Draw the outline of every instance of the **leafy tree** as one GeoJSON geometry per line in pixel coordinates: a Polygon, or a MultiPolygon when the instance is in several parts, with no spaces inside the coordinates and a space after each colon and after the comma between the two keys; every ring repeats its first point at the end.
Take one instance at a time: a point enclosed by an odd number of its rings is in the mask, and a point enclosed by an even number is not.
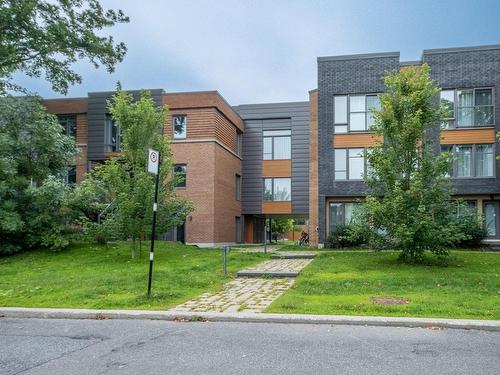
{"type": "Polygon", "coordinates": [[[275,218],[271,220],[271,231],[273,235],[273,239],[277,240],[278,236],[278,235],[282,235],[288,233],[288,232],[293,230],[293,219],[275,218]]]}
{"type": "Polygon", "coordinates": [[[384,79],[387,90],[381,97],[381,111],[374,111],[375,119],[374,132],[384,138],[384,145],[367,150],[366,155],[370,167],[366,180],[371,190],[365,206],[367,217],[377,234],[376,238],[389,246],[401,250],[401,259],[414,262],[422,259],[426,249],[439,256],[448,256],[447,248],[457,242],[462,234],[457,230],[453,216],[454,208],[450,201],[451,183],[447,175],[450,165],[450,155],[446,153],[437,155],[432,134],[444,113],[437,100],[439,89],[430,78],[428,65],[418,67],[407,67],[387,75],[384,79]]]}
{"type": "MultiPolygon", "coordinates": [[[[134,101],[133,96],[120,89],[109,103],[109,109],[115,121],[119,124],[121,132],[121,152],[119,156],[112,158],[97,168],[82,185],[77,188],[77,194],[84,197],[83,202],[87,202],[99,209],[109,208],[105,219],[106,225],[122,238],[130,238],[132,242],[132,254],[134,258],[137,244],[141,248],[142,239],[147,235],[151,225],[155,178],[147,169],[148,149],[160,150],[162,160],[158,200],[157,227],[159,232],[165,231],[182,222],[192,209],[190,202],[176,197],[174,189],[179,177],[172,175],[172,159],[168,140],[162,134],[167,108],[157,108],[149,92],[143,90],[140,100],[134,101]]],[[[108,233],[102,235],[106,237],[113,237],[108,233]]]]}
{"type": "Polygon", "coordinates": [[[66,201],[70,190],[60,177],[74,158],[77,150],[74,140],[70,137],[63,134],[63,129],[55,116],[46,113],[45,108],[39,103],[39,99],[31,97],[19,98],[8,97],[0,99],[0,253],[11,253],[38,246],[63,246],[67,244],[67,240],[64,236],[69,213],[66,209],[66,201]]]}
{"type": "Polygon", "coordinates": [[[97,68],[102,64],[109,72],[113,72],[115,65],[123,60],[127,47],[122,43],[115,43],[112,36],[102,36],[101,29],[130,21],[121,10],[104,10],[97,0],[56,0],[52,1],[34,0],[0,0],[0,94],[10,90],[24,90],[12,81],[12,74],[18,70],[29,76],[38,78],[44,73],[46,80],[52,84],[53,90],[65,94],[70,84],[81,83],[82,77],[72,69],[72,64],[79,60],[86,59],[97,68]]]}

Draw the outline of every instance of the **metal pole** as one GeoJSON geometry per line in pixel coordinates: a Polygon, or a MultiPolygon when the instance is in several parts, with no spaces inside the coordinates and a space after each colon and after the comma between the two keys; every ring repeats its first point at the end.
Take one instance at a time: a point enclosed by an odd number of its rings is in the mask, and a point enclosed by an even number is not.
{"type": "Polygon", "coordinates": [[[267,253],[267,219],[265,219],[264,224],[265,224],[264,227],[264,253],[267,253]]]}
{"type": "Polygon", "coordinates": [[[223,245],[223,250],[224,256],[223,263],[224,275],[227,275],[227,257],[228,247],[226,244],[224,247],[223,245]]]}
{"type": "Polygon", "coordinates": [[[152,279],[153,264],[154,252],[154,245],[156,230],[156,222],[157,210],[158,194],[160,174],[161,161],[160,157],[160,153],[158,153],[158,168],[156,176],[155,189],[153,208],[152,228],[151,239],[150,253],[149,264],[148,290],[148,297],[151,297],[152,279]]]}

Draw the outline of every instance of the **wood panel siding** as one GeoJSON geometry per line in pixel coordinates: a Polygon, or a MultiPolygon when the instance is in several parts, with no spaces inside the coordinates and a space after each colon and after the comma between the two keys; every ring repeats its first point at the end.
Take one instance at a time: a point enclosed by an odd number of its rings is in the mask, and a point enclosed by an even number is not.
{"type": "Polygon", "coordinates": [[[292,212],[292,205],[291,201],[276,202],[268,201],[263,201],[262,204],[262,213],[265,214],[291,214],[292,212]]]}
{"type": "Polygon", "coordinates": [[[262,177],[292,177],[292,164],[291,160],[262,160],[262,177]]]}
{"type": "Polygon", "coordinates": [[[225,145],[231,150],[236,153],[237,149],[236,142],[237,144],[237,129],[221,112],[217,110],[214,115],[215,119],[215,138],[225,145]]]}
{"type": "Polygon", "coordinates": [[[254,229],[254,220],[252,215],[245,215],[244,218],[244,239],[245,243],[253,243],[254,241],[254,235],[253,237],[254,229]]]}
{"type": "Polygon", "coordinates": [[[177,115],[185,115],[187,118],[187,130],[186,139],[200,139],[215,138],[215,108],[200,108],[196,109],[179,110],[171,110],[166,119],[165,126],[165,135],[167,135],[171,138],[173,138],[172,123],[172,118],[177,115]]]}
{"type": "Polygon", "coordinates": [[[54,114],[71,114],[86,113],[88,110],[88,102],[87,98],[75,98],[73,99],[52,99],[42,100],[41,103],[43,105],[47,108],[47,112],[54,114]]]}
{"type": "Polygon", "coordinates": [[[366,147],[371,147],[380,145],[382,142],[382,137],[371,133],[353,133],[349,134],[335,134],[333,144],[334,148],[366,147]]]}
{"type": "Polygon", "coordinates": [[[216,108],[232,123],[241,131],[244,131],[244,125],[243,121],[240,117],[226,101],[222,97],[217,91],[208,91],[206,92],[174,93],[168,93],[163,95],[163,104],[166,104],[170,110],[186,110],[194,108],[216,108]]]}
{"type": "Polygon", "coordinates": [[[444,145],[457,144],[470,144],[491,143],[495,142],[495,129],[456,129],[454,130],[441,130],[441,136],[440,143],[444,145]]]}

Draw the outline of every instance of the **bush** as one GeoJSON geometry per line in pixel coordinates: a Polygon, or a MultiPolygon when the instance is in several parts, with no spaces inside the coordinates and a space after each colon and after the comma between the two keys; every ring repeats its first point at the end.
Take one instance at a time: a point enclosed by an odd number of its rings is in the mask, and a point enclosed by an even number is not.
{"type": "Polygon", "coordinates": [[[485,228],[482,224],[481,220],[475,212],[471,212],[460,216],[456,218],[456,222],[457,232],[462,233],[461,238],[455,242],[456,247],[463,248],[469,248],[478,247],[481,245],[481,241],[485,238],[486,234],[485,228]]]}
{"type": "Polygon", "coordinates": [[[367,230],[363,229],[362,225],[352,223],[348,225],[338,225],[332,229],[330,233],[327,238],[325,246],[329,248],[335,248],[352,247],[367,244],[369,239],[367,230]]]}

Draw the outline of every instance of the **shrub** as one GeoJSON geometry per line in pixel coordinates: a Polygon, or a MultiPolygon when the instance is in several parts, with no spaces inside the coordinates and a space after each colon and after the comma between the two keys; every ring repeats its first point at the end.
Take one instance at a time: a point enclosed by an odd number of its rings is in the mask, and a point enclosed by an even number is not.
{"type": "Polygon", "coordinates": [[[482,224],[481,220],[475,212],[471,212],[464,215],[461,215],[456,218],[456,222],[457,232],[461,233],[460,239],[456,241],[455,246],[462,248],[468,248],[479,247],[486,234],[485,228],[482,224]]]}
{"type": "Polygon", "coordinates": [[[362,229],[362,226],[356,223],[352,223],[347,225],[338,225],[333,228],[327,238],[325,246],[329,248],[338,248],[358,246],[363,245],[368,243],[367,231],[362,229]]]}

